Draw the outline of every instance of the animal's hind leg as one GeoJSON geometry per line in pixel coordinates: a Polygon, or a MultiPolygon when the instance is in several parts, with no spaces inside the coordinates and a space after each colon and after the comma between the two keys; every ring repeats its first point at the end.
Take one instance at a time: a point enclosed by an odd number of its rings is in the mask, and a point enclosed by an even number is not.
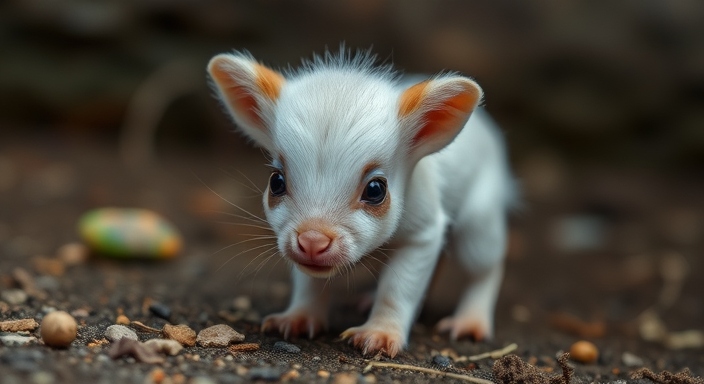
{"type": "Polygon", "coordinates": [[[476,212],[470,215],[465,215],[465,220],[457,223],[452,232],[451,249],[456,256],[466,269],[469,280],[462,298],[453,316],[441,320],[437,326],[438,331],[449,333],[452,339],[468,337],[478,341],[493,338],[494,310],[503,275],[503,260],[506,247],[506,221],[504,211],[498,209],[494,212],[476,212]]]}

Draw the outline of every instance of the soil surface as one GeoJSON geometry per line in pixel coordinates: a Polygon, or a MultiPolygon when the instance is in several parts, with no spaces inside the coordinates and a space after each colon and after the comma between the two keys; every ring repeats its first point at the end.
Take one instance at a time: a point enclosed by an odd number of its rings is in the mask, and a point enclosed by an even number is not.
{"type": "MultiPolygon", "coordinates": [[[[358,303],[375,284],[368,270],[358,267],[353,276],[338,278],[330,332],[313,340],[289,340],[301,350],[274,347],[281,337],[259,333],[259,319],[286,306],[290,289],[285,262],[271,252],[271,239],[246,241],[254,234],[267,234],[243,209],[261,216],[259,191],[268,176],[261,153],[245,146],[232,134],[232,151],[217,153],[161,151],[152,164],[131,168],[123,165],[113,144],[45,136],[4,138],[0,142],[0,294],[0,321],[30,318],[39,321],[54,309],[70,312],[79,322],[78,337],[67,349],[54,349],[43,344],[38,329],[28,333],[37,339],[23,345],[0,345],[0,380],[4,383],[234,383],[254,381],[407,383],[458,382],[462,379],[401,369],[375,368],[363,373],[367,359],[405,364],[492,380],[492,357],[472,362],[459,358],[492,351],[516,342],[515,354],[544,373],[559,375],[561,371],[556,359],[577,340],[589,340],[599,348],[599,358],[592,364],[569,362],[575,371],[572,383],[632,381],[631,374],[641,368],[675,373],[687,368],[696,376],[704,376],[704,347],[700,338],[704,323],[703,280],[704,222],[704,180],[680,175],[659,175],[644,170],[566,169],[551,159],[536,160],[517,169],[524,185],[525,206],[514,215],[506,271],[496,314],[496,336],[491,342],[453,341],[432,331],[435,322],[450,313],[463,285],[452,260],[443,259],[411,337],[408,349],[395,358],[365,357],[336,336],[347,327],[362,323],[366,317],[357,310],[358,303]],[[108,206],[150,208],[174,223],[185,239],[185,250],[172,260],[124,261],[94,255],[74,265],[55,263],[60,246],[78,241],[77,221],[89,209],[108,206]],[[121,314],[159,330],[166,324],[186,324],[197,331],[216,324],[227,324],[245,335],[245,342],[261,344],[259,351],[231,353],[227,348],[188,347],[158,365],[141,362],[132,357],[109,358],[104,332],[121,314]],[[156,315],[148,308],[158,302],[172,311],[167,320],[156,315]],[[38,294],[16,278],[23,269],[30,274],[38,294]],[[689,347],[673,344],[678,335],[689,347]]],[[[160,336],[135,327],[141,341],[160,336]]]]}

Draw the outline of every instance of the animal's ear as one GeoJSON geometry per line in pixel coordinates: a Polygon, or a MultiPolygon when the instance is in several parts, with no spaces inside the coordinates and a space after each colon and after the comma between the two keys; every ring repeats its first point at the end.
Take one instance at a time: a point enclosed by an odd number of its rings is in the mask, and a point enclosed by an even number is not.
{"type": "Polygon", "coordinates": [[[429,154],[436,152],[452,142],[466,123],[474,109],[478,106],[483,94],[481,89],[473,80],[460,76],[445,76],[425,81],[412,86],[402,93],[399,102],[399,116],[404,135],[410,144],[410,157],[416,161],[429,154]]]}
{"type": "Polygon", "coordinates": [[[215,89],[234,120],[244,133],[259,145],[268,150],[272,150],[272,141],[270,131],[270,126],[273,120],[274,107],[284,84],[285,80],[281,74],[258,63],[248,55],[236,53],[218,55],[211,59],[207,68],[215,89]]]}

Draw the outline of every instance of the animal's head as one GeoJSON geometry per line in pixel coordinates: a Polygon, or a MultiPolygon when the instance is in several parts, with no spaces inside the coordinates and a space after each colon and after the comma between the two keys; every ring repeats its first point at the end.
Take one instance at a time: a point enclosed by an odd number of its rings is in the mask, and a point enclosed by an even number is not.
{"type": "Polygon", "coordinates": [[[443,148],[455,138],[481,99],[481,89],[469,78],[451,75],[440,76],[405,89],[400,88],[389,71],[373,69],[369,55],[347,58],[345,54],[316,60],[297,73],[287,77],[258,63],[245,53],[216,55],[209,63],[208,71],[220,98],[241,130],[257,144],[267,150],[272,159],[272,172],[264,197],[264,207],[268,221],[277,235],[279,250],[301,270],[315,277],[327,277],[343,271],[389,239],[397,228],[404,208],[405,189],[415,164],[423,157],[443,148]]]}

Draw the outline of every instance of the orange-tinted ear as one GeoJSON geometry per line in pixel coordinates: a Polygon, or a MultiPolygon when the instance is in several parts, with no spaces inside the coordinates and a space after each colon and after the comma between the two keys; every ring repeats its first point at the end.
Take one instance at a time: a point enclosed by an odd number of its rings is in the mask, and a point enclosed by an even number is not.
{"type": "Polygon", "coordinates": [[[259,64],[251,58],[242,54],[223,54],[214,57],[208,65],[208,71],[219,96],[235,121],[245,134],[258,144],[268,150],[271,150],[271,140],[269,126],[273,117],[273,110],[285,81],[284,77],[279,73],[259,64]]]}
{"type": "Polygon", "coordinates": [[[448,76],[434,79],[419,83],[409,88],[401,94],[399,105],[399,117],[402,123],[402,128],[411,145],[411,156],[416,161],[429,154],[438,151],[453,141],[464,126],[472,113],[479,103],[482,97],[482,90],[475,82],[467,78],[459,76],[448,76]]]}

